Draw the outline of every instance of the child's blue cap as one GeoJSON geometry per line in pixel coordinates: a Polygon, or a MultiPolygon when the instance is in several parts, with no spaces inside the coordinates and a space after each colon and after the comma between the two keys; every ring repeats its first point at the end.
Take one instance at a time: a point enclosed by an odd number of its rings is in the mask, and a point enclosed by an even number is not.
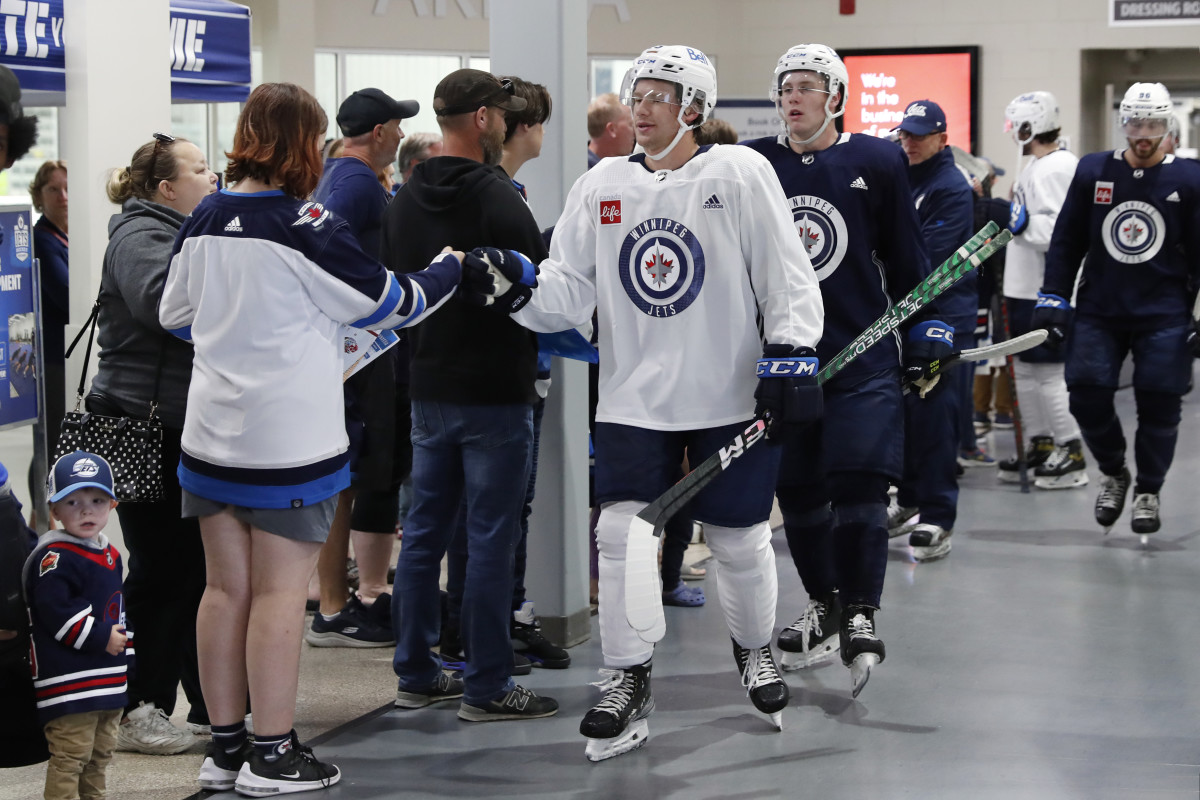
{"type": "Polygon", "coordinates": [[[49,502],[57,502],[76,490],[88,487],[98,488],[114,499],[112,470],[107,461],[101,456],[78,450],[60,458],[55,464],[48,478],[47,491],[49,502]]]}

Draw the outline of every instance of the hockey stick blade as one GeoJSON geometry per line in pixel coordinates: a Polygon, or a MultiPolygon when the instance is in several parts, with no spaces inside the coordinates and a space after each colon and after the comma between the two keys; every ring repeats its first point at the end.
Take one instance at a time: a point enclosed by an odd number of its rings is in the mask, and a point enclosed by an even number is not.
{"type": "MultiPolygon", "coordinates": [[[[1005,341],[983,347],[967,349],[954,354],[940,362],[937,372],[942,375],[948,370],[960,365],[997,358],[1006,357],[1024,352],[1042,344],[1049,335],[1045,329],[1037,329],[1005,341]]],[[[909,394],[913,389],[913,382],[907,382],[904,387],[904,394],[909,394]]]]}
{"type": "MultiPolygon", "coordinates": [[[[626,618],[642,640],[651,643],[659,641],[665,633],[665,619],[661,599],[660,575],[657,564],[658,540],[667,522],[684,505],[727,468],[748,448],[764,438],[766,419],[759,417],[744,431],[698,466],[639,513],[629,528],[625,569],[626,591],[626,618]],[[638,588],[638,602],[632,602],[628,590],[631,585],[638,588]],[[639,558],[630,557],[631,552],[639,554],[639,558]],[[647,587],[659,589],[647,592],[647,587]]],[[[1013,235],[991,221],[926,278],[846,347],[817,376],[822,384],[951,286],[960,278],[1007,244],[1013,235]]]]}

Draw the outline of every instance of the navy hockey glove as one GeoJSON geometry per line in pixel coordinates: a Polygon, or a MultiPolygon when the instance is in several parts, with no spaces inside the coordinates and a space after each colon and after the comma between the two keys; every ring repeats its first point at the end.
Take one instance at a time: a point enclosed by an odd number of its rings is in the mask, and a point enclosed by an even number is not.
{"type": "Polygon", "coordinates": [[[1194,358],[1200,359],[1200,324],[1194,321],[1192,329],[1189,333],[1186,341],[1190,351],[1194,358]]]}
{"type": "Polygon", "coordinates": [[[1045,329],[1048,335],[1046,344],[1059,345],[1065,340],[1071,319],[1072,311],[1069,302],[1059,295],[1051,293],[1039,292],[1037,296],[1037,302],[1031,318],[1031,327],[1045,329]]]}
{"type": "Polygon", "coordinates": [[[915,325],[910,329],[904,349],[904,382],[910,384],[918,391],[921,398],[925,398],[940,382],[942,362],[955,353],[953,328],[940,320],[931,320],[915,325]]]}
{"type": "Polygon", "coordinates": [[[492,307],[505,313],[515,313],[528,302],[537,283],[538,267],[518,251],[484,247],[473,250],[467,254],[463,262],[463,277],[458,296],[468,303],[492,307]]]}
{"type": "Polygon", "coordinates": [[[1027,210],[1020,195],[1016,195],[1010,203],[1010,218],[1008,227],[1014,235],[1020,235],[1027,228],[1029,221],[1027,210]]]}
{"type": "Polygon", "coordinates": [[[756,416],[768,412],[766,436],[769,441],[780,442],[787,428],[798,428],[819,419],[823,412],[823,393],[818,381],[819,363],[814,350],[809,347],[792,348],[788,345],[767,344],[763,356],[757,363],[758,386],[755,392],[756,416]]]}

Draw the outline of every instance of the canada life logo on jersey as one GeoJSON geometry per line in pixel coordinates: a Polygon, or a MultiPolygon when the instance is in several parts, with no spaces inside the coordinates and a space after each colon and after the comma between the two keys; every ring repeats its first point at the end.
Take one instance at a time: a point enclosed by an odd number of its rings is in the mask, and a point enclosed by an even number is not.
{"type": "Polygon", "coordinates": [[[1137,264],[1149,261],[1157,255],[1163,244],[1165,228],[1161,212],[1151,204],[1140,201],[1127,201],[1116,206],[1106,215],[1102,226],[1101,233],[1106,249],[1113,259],[1124,264],[1137,264]]]}
{"type": "Polygon", "coordinates": [[[620,224],[621,220],[621,201],[619,196],[612,197],[601,197],[599,201],[599,210],[600,224],[605,225],[620,224]]]}
{"type": "Polygon", "coordinates": [[[1113,198],[1113,190],[1114,186],[1113,182],[1100,181],[1096,181],[1095,185],[1094,204],[1100,204],[1111,205],[1113,198]]]}
{"type": "Polygon", "coordinates": [[[634,305],[650,317],[669,317],[681,313],[693,303],[702,287],[705,273],[705,260],[703,250],[693,233],[684,224],[668,218],[648,218],[634,227],[624,239],[619,255],[618,270],[622,285],[634,305]]]}
{"type": "Polygon", "coordinates": [[[847,228],[843,217],[836,207],[820,197],[808,195],[799,195],[788,199],[797,231],[818,279],[823,280],[833,274],[845,257],[848,245],[847,228]]]}

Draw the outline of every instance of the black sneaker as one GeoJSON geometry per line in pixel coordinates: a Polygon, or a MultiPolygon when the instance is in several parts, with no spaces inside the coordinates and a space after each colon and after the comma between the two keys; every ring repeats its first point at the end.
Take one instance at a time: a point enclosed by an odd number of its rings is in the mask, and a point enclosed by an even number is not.
{"type": "Polygon", "coordinates": [[[458,712],[459,719],[476,722],[540,718],[555,715],[558,709],[558,703],[551,698],[539,697],[529,690],[514,683],[504,695],[480,707],[463,703],[458,712]]]}
{"type": "Polygon", "coordinates": [[[283,745],[283,753],[275,761],[268,761],[256,750],[250,753],[237,776],[234,788],[240,794],[253,797],[270,797],[280,794],[300,792],[326,788],[340,782],[341,772],[335,765],[319,762],[309,747],[301,746],[293,730],[290,740],[283,745]]]}
{"type": "Polygon", "coordinates": [[[231,753],[226,752],[225,748],[213,742],[208,743],[206,754],[197,779],[198,785],[203,789],[211,791],[227,791],[233,789],[243,764],[248,760],[253,748],[251,741],[247,738],[238,749],[231,753]]]}
{"type": "Polygon", "coordinates": [[[512,676],[525,676],[531,674],[532,670],[533,662],[523,654],[514,651],[512,668],[510,674],[512,676]]]}
{"type": "Polygon", "coordinates": [[[395,639],[391,627],[384,627],[372,618],[372,608],[367,607],[355,596],[351,596],[345,607],[330,620],[326,620],[321,613],[314,614],[311,627],[305,634],[305,641],[312,646],[322,647],[373,648],[395,646],[395,639]]]}
{"type": "Polygon", "coordinates": [[[513,620],[510,631],[512,645],[517,654],[525,657],[535,666],[552,669],[567,669],[572,661],[566,650],[551,643],[540,631],[540,626],[533,612],[533,603],[526,600],[518,611],[513,612],[513,620]]]}
{"type": "Polygon", "coordinates": [[[462,697],[464,689],[464,682],[458,673],[451,674],[444,672],[439,672],[433,685],[424,691],[417,692],[398,689],[394,703],[395,707],[409,709],[423,708],[433,703],[462,697]]]}

